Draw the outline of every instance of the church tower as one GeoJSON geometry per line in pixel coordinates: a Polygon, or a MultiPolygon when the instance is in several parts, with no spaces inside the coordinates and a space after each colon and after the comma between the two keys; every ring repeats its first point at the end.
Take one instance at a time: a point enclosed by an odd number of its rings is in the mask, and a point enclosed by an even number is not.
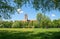
{"type": "Polygon", "coordinates": [[[25,15],[25,21],[29,20],[28,19],[28,15],[26,13],[25,15]]]}

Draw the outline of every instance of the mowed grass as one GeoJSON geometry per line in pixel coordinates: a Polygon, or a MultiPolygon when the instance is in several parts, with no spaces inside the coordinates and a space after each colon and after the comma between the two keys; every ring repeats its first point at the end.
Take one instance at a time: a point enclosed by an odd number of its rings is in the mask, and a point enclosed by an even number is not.
{"type": "Polygon", "coordinates": [[[40,28],[0,28],[0,39],[60,39],[60,28],[50,28],[46,29],[40,28]]]}

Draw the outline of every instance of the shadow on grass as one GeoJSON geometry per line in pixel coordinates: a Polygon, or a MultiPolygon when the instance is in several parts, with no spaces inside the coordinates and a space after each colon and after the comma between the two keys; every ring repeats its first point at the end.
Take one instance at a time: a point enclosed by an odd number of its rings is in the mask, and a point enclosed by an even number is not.
{"type": "Polygon", "coordinates": [[[12,32],[4,31],[0,31],[0,39],[60,39],[60,32],[43,32],[41,33],[42,32],[35,34],[33,33],[35,32],[12,32]]]}

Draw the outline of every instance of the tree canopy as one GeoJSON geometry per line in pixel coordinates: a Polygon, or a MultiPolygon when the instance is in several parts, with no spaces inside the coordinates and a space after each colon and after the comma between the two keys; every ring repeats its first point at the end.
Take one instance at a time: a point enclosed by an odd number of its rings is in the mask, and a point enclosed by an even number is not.
{"type": "Polygon", "coordinates": [[[47,10],[56,9],[60,9],[60,5],[58,4],[60,4],[60,0],[14,0],[15,3],[18,3],[16,4],[21,6],[28,3],[28,4],[32,4],[33,8],[35,8],[37,10],[42,9],[43,10],[47,10]]]}
{"type": "Polygon", "coordinates": [[[8,0],[0,0],[0,17],[5,18],[5,19],[10,18],[10,16],[13,12],[15,8],[13,8],[15,7],[11,5],[12,3],[12,1],[8,0]]]}
{"type": "Polygon", "coordinates": [[[20,7],[20,8],[24,5],[28,5],[26,4],[32,5],[32,7],[36,10],[42,9],[40,10],[44,11],[57,10],[55,9],[60,10],[60,0],[0,0],[0,17],[8,19],[6,18],[10,18],[11,13],[14,12],[15,12],[16,8],[20,7]],[[15,7],[15,5],[16,5],[16,6],[15,7]]]}

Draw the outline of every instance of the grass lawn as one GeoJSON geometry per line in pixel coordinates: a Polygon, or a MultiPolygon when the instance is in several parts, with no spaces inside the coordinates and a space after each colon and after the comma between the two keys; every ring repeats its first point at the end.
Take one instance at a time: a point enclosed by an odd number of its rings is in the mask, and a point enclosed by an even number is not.
{"type": "Polygon", "coordinates": [[[0,39],[60,39],[60,28],[51,28],[47,29],[37,28],[0,28],[0,39]]]}

